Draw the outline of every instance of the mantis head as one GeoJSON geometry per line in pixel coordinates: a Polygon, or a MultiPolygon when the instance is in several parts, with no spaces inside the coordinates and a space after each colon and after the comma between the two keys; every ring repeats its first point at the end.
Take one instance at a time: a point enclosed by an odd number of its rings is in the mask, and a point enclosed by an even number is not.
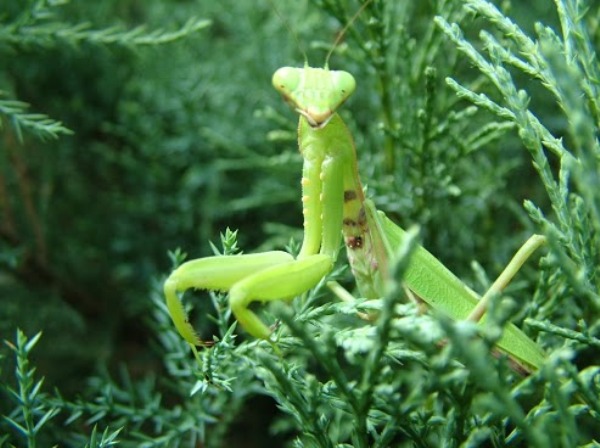
{"type": "Polygon", "coordinates": [[[304,116],[312,127],[323,127],[335,113],[338,107],[346,101],[355,90],[356,83],[352,75],[344,71],[332,71],[328,69],[312,68],[307,66],[303,68],[284,67],[277,70],[274,74],[272,80],[274,88],[280,92],[286,101],[299,113],[304,116]]]}

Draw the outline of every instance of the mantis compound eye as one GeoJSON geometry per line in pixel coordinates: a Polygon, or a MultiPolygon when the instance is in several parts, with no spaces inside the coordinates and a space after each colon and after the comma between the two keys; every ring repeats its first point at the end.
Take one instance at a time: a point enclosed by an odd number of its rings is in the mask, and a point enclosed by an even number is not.
{"type": "Polygon", "coordinates": [[[350,97],[355,90],[356,86],[356,82],[354,78],[350,73],[343,71],[331,71],[332,92],[334,92],[337,97],[338,105],[345,101],[346,99],[350,97]]]}
{"type": "Polygon", "coordinates": [[[274,87],[296,111],[306,118],[312,127],[321,127],[325,126],[341,104],[354,92],[356,85],[354,77],[346,71],[332,71],[326,68],[313,68],[306,66],[303,68],[285,67],[278,70],[274,73],[272,81],[274,87]]]}
{"type": "Polygon", "coordinates": [[[283,95],[287,97],[298,88],[301,80],[301,73],[300,69],[291,67],[284,67],[277,70],[274,74],[272,78],[272,83],[275,89],[283,95]]]}

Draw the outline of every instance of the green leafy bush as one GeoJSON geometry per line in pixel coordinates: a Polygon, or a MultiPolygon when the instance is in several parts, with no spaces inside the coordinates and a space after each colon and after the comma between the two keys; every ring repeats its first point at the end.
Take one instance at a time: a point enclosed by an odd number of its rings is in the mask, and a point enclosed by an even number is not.
{"type": "MultiPolygon", "coordinates": [[[[179,446],[537,446],[597,446],[600,435],[599,313],[600,309],[599,69],[596,52],[600,45],[600,5],[579,0],[512,2],[440,0],[425,2],[372,1],[358,18],[332,56],[330,66],[351,71],[358,81],[358,91],[341,112],[355,135],[362,178],[378,207],[405,228],[419,223],[421,233],[406,242],[387,296],[373,304],[340,302],[323,284],[289,304],[275,303],[260,310],[268,320],[281,322],[276,330],[281,356],[266,342],[248,338],[232,319],[225,294],[199,294],[192,299],[194,325],[205,338],[215,334],[216,345],[193,355],[174,330],[164,304],[162,280],[182,259],[206,255],[222,230],[222,253],[290,247],[293,252],[302,236],[298,180],[301,164],[295,141],[295,118],[269,86],[271,73],[281,65],[300,65],[303,59],[280,16],[289,21],[314,66],[321,64],[335,37],[361,5],[356,1],[275,2],[279,15],[268,2],[117,1],[74,3],[46,0],[8,1],[0,9],[0,294],[0,336],[6,340],[1,365],[0,446],[174,447],[179,446]],[[414,243],[421,242],[477,291],[484,291],[530,233],[545,234],[549,242],[538,263],[530,261],[490,312],[489,325],[482,330],[463,322],[452,322],[435,313],[423,314],[405,301],[400,280],[414,243]],[[542,369],[523,379],[490,350],[508,320],[514,321],[544,348],[549,358],[542,369]],[[356,317],[366,305],[378,307],[381,317],[372,325],[356,317]]],[[[339,261],[330,278],[354,287],[343,259],[339,261]]]]}

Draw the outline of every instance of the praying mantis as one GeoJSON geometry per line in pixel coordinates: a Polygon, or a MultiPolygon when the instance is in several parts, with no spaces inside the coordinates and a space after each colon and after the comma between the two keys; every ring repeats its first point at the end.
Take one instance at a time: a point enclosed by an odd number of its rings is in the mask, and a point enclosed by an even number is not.
{"type": "MultiPolygon", "coordinates": [[[[273,86],[299,115],[298,142],[303,161],[301,184],[304,224],[304,238],[299,254],[295,257],[284,251],[271,251],[263,253],[207,257],[188,261],[176,268],[166,280],[164,286],[167,307],[174,325],[183,338],[194,346],[210,345],[199,338],[191,325],[179,296],[189,289],[201,289],[229,292],[229,305],[235,318],[247,333],[256,338],[270,340],[272,331],[250,308],[251,303],[291,299],[313,288],[332,270],[343,241],[353,275],[362,296],[369,299],[383,297],[388,263],[405,237],[405,231],[390,220],[365,197],[359,175],[355,148],[352,135],[336,110],[355,92],[356,81],[350,73],[322,68],[314,68],[306,65],[302,68],[286,67],[278,69],[273,76],[273,86]]],[[[418,247],[411,258],[403,279],[404,285],[410,296],[456,320],[467,319],[485,324],[485,312],[489,299],[503,289],[530,255],[546,241],[543,236],[533,235],[519,250],[487,293],[481,298],[454,275],[424,247],[418,247]]],[[[545,358],[542,349],[513,324],[509,324],[497,345],[525,374],[541,367],[545,358]]]]}

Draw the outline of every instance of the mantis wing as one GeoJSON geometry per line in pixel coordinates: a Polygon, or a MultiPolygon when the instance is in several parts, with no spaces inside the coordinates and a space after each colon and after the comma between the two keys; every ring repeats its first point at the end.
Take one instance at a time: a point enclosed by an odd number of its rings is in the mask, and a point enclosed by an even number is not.
{"type": "MultiPolygon", "coordinates": [[[[435,257],[423,247],[418,247],[414,252],[404,276],[404,282],[413,294],[429,306],[455,320],[462,320],[467,319],[480,299],[479,295],[472,290],[459,279],[435,257]]],[[[381,274],[385,277],[388,272],[388,260],[392,258],[396,250],[401,244],[406,232],[386,217],[384,213],[376,210],[374,204],[367,200],[365,204],[365,210],[377,261],[381,274]]],[[[501,350],[507,353],[518,366],[529,372],[538,368],[545,362],[545,356],[540,347],[513,324],[509,324],[505,329],[504,333],[497,345],[501,350]]],[[[478,323],[485,324],[485,316],[478,323]]]]}

